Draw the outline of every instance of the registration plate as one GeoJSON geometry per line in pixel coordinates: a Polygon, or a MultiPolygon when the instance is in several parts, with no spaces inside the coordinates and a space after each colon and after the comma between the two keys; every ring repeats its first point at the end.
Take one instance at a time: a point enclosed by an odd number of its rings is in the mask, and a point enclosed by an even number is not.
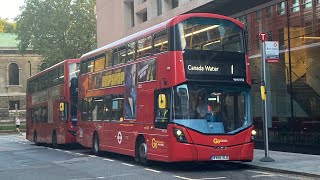
{"type": "Polygon", "coordinates": [[[225,155],[227,156],[211,156],[211,160],[229,160],[229,156],[225,155]]]}

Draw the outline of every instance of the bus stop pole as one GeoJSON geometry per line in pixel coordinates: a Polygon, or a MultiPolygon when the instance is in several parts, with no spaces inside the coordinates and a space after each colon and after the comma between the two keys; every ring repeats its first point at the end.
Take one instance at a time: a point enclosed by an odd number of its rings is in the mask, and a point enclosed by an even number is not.
{"type": "MultiPolygon", "coordinates": [[[[264,110],[263,111],[264,116],[263,120],[263,131],[264,135],[265,151],[265,157],[264,157],[259,161],[266,162],[271,162],[275,161],[271,158],[269,156],[268,130],[268,119],[270,114],[268,114],[268,100],[269,102],[271,101],[270,96],[267,95],[268,91],[269,90],[265,89],[265,93],[267,98],[264,100],[263,101],[264,110]]],[[[264,84],[267,88],[266,84],[267,82],[266,63],[266,56],[265,58],[266,51],[266,47],[265,42],[262,42],[261,64],[262,68],[260,69],[264,72],[261,73],[263,82],[263,86],[264,84]]]]}

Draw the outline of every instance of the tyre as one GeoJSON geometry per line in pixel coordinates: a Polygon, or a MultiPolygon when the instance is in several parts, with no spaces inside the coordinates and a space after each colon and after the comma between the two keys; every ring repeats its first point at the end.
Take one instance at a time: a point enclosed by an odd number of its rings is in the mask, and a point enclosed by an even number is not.
{"type": "Polygon", "coordinates": [[[33,135],[33,140],[35,145],[38,146],[39,146],[39,143],[37,139],[37,132],[35,131],[33,135]]]}
{"type": "Polygon", "coordinates": [[[148,165],[149,162],[147,158],[147,149],[148,151],[147,145],[144,139],[142,138],[140,138],[137,143],[136,146],[135,153],[136,151],[135,156],[135,160],[140,163],[144,165],[148,165]]]}
{"type": "Polygon", "coordinates": [[[52,134],[52,147],[54,148],[58,148],[57,138],[55,130],[52,134]]]}
{"type": "Polygon", "coordinates": [[[99,138],[97,134],[95,133],[93,137],[93,152],[95,155],[99,155],[100,154],[99,143],[99,138]]]}

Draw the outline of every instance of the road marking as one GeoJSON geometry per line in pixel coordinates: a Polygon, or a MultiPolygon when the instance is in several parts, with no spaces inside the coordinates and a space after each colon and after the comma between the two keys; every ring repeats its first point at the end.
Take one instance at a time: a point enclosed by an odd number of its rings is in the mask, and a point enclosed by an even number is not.
{"type": "Polygon", "coordinates": [[[63,151],[66,153],[72,154],[74,152],[68,151],[63,151]]]}
{"type": "Polygon", "coordinates": [[[214,180],[221,179],[225,179],[228,177],[219,177],[205,178],[195,179],[179,176],[174,176],[174,177],[186,180],[214,180]]]}
{"type": "Polygon", "coordinates": [[[75,153],[75,154],[83,156],[84,154],[79,153],[75,153]]]}
{"type": "Polygon", "coordinates": [[[290,179],[301,180],[305,180],[305,178],[303,177],[293,177],[289,175],[281,174],[276,174],[277,176],[284,177],[290,179]]]}
{"type": "Polygon", "coordinates": [[[262,175],[258,175],[250,176],[254,178],[255,177],[273,177],[277,175],[269,174],[271,175],[263,174],[262,175]]]}
{"type": "Polygon", "coordinates": [[[102,177],[88,178],[82,178],[70,179],[67,180],[89,180],[100,179],[104,179],[105,177],[100,176],[102,177]]]}
{"type": "Polygon", "coordinates": [[[184,177],[178,176],[174,176],[174,177],[187,180],[195,180],[193,179],[184,177]]]}
{"type": "Polygon", "coordinates": [[[103,158],[103,160],[113,162],[111,161],[115,161],[114,160],[106,158],[103,158]]]}
{"type": "Polygon", "coordinates": [[[145,170],[154,172],[158,173],[162,172],[160,171],[147,168],[145,168],[145,170]]]}
{"type": "Polygon", "coordinates": [[[131,166],[136,166],[134,165],[125,163],[121,163],[124,165],[133,167],[131,166]]]}
{"type": "Polygon", "coordinates": [[[63,150],[57,149],[53,149],[57,151],[61,151],[63,150]]]}
{"type": "Polygon", "coordinates": [[[87,155],[90,157],[96,157],[98,156],[92,155],[87,155]]]}
{"type": "Polygon", "coordinates": [[[257,171],[251,170],[246,170],[249,172],[258,173],[258,175],[250,176],[254,178],[257,177],[272,177],[277,176],[275,174],[266,172],[257,171]]]}
{"type": "Polygon", "coordinates": [[[257,173],[267,175],[274,175],[271,173],[259,171],[249,170],[245,170],[250,172],[257,173]]]}

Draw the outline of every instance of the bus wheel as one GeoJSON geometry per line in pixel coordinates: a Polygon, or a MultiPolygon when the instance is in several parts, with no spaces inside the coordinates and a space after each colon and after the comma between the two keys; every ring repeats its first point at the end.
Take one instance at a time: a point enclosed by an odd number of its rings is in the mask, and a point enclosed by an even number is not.
{"type": "Polygon", "coordinates": [[[38,132],[34,131],[33,138],[33,140],[36,146],[40,145],[39,144],[37,140],[37,133],[38,132]]]}
{"type": "Polygon", "coordinates": [[[136,152],[135,156],[135,160],[139,162],[144,165],[148,165],[147,154],[147,145],[144,139],[142,138],[140,139],[139,139],[137,143],[135,152],[136,152]]]}
{"type": "Polygon", "coordinates": [[[57,138],[55,130],[52,135],[52,147],[54,148],[58,148],[57,138]]]}
{"type": "Polygon", "coordinates": [[[97,134],[95,132],[93,139],[93,152],[95,155],[99,155],[100,151],[99,146],[99,138],[97,134]]]}

